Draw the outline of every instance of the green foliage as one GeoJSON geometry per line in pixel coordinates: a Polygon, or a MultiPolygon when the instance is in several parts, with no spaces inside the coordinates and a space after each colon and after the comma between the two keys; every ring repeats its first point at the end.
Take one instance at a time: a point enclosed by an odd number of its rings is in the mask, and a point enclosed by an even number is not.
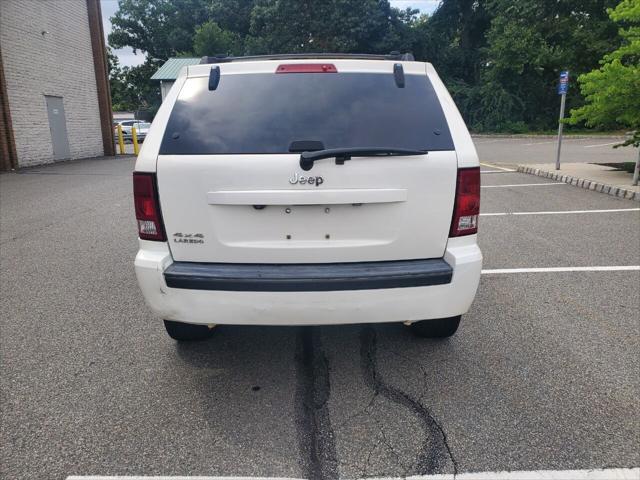
{"type": "Polygon", "coordinates": [[[195,27],[204,23],[209,20],[209,1],[205,0],[119,0],[119,8],[115,15],[111,18],[112,30],[108,37],[109,45],[114,48],[133,47],[134,53],[139,50],[152,59],[165,60],[182,52],[188,52],[192,50],[195,31],[195,27]]]}
{"type": "Polygon", "coordinates": [[[236,33],[242,38],[249,34],[251,19],[251,13],[257,0],[210,0],[209,11],[209,16],[210,20],[215,21],[222,29],[236,33]]]}
{"type": "Polygon", "coordinates": [[[128,100],[122,68],[120,67],[118,58],[113,52],[111,48],[107,47],[107,54],[108,72],[110,87],[110,91],[113,111],[124,111],[128,110],[128,100]]]}
{"type": "Polygon", "coordinates": [[[196,56],[200,56],[220,54],[242,55],[243,51],[243,43],[241,37],[236,33],[227,30],[223,30],[216,22],[210,21],[198,27],[195,32],[193,50],[196,56]]]}
{"type": "Polygon", "coordinates": [[[623,0],[616,8],[608,10],[611,19],[624,25],[619,32],[624,41],[620,48],[604,56],[600,67],[579,77],[581,91],[587,101],[584,105],[571,111],[570,123],[584,122],[587,126],[609,128],[621,125],[633,130],[634,134],[624,145],[640,146],[640,0],[623,0]]]}
{"type": "Polygon", "coordinates": [[[391,8],[387,0],[329,0],[321,2],[310,0],[259,0],[252,9],[251,18],[250,37],[247,42],[247,53],[316,52],[332,52],[387,53],[392,50],[411,46],[404,37],[410,31],[406,21],[410,21],[416,11],[402,12],[391,8]]]}
{"type": "Polygon", "coordinates": [[[132,67],[124,67],[124,73],[131,100],[130,106],[130,110],[145,110],[151,112],[154,116],[161,103],[161,97],[158,83],[149,79],[163,63],[148,59],[145,63],[132,67]]]}
{"type": "Polygon", "coordinates": [[[116,111],[124,111],[147,110],[155,114],[161,102],[160,94],[156,82],[151,81],[150,78],[157,69],[161,63],[155,62],[148,60],[143,64],[135,67],[121,67],[117,58],[110,49],[107,50],[112,108],[116,111]]]}
{"type": "MultiPolygon", "coordinates": [[[[515,2],[511,0],[487,0],[486,7],[492,19],[486,34],[486,47],[481,50],[485,61],[481,67],[479,83],[485,104],[480,114],[483,118],[482,122],[471,124],[481,130],[502,130],[507,122],[522,122],[535,130],[550,129],[556,122],[558,103],[556,88],[559,71],[569,70],[572,76],[596,67],[599,58],[609,49],[616,36],[616,28],[606,14],[606,7],[612,5],[613,0],[539,0],[527,2],[515,2]],[[491,92],[498,98],[490,100],[491,92]]],[[[579,92],[574,88],[569,91],[567,99],[569,105],[583,102],[579,92]]]]}
{"type": "Polygon", "coordinates": [[[437,68],[440,75],[449,84],[461,83],[470,88],[478,84],[480,77],[480,69],[484,62],[483,49],[486,45],[486,32],[490,24],[491,19],[485,7],[485,1],[467,0],[444,0],[431,17],[421,16],[413,25],[414,36],[413,51],[417,59],[430,62],[437,68]]]}
{"type": "Polygon", "coordinates": [[[323,1],[307,0],[303,2],[298,0],[119,0],[119,9],[111,20],[113,28],[108,43],[115,48],[128,46],[153,58],[164,59],[184,53],[210,54],[227,50],[237,54],[297,52],[313,51],[322,52],[388,52],[392,50],[409,51],[412,46],[412,23],[418,10],[409,9],[401,11],[390,7],[388,0],[331,0],[323,1]]]}

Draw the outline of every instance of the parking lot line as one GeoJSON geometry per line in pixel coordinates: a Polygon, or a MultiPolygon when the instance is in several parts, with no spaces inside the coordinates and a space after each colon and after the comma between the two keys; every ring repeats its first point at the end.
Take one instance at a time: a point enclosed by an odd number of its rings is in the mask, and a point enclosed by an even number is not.
{"type": "Polygon", "coordinates": [[[583,147],[586,148],[592,148],[606,146],[614,145],[622,142],[612,142],[610,143],[601,144],[589,145],[583,147]]]}
{"type": "Polygon", "coordinates": [[[491,269],[483,269],[481,273],[485,275],[490,274],[502,274],[525,273],[538,273],[561,272],[590,272],[613,271],[640,271],[640,265],[632,265],[628,266],[594,266],[572,267],[545,267],[523,268],[491,269]]]}
{"type": "Polygon", "coordinates": [[[638,208],[614,209],[605,209],[583,210],[555,211],[519,212],[506,212],[484,213],[480,213],[480,216],[505,216],[514,215],[518,216],[523,215],[542,215],[565,214],[599,213],[616,213],[623,212],[640,211],[640,207],[638,208]]]}
{"type": "MultiPolygon", "coordinates": [[[[548,140],[537,142],[532,142],[523,144],[520,146],[531,146],[549,144],[556,144],[557,142],[557,138],[552,139],[554,140],[548,140]]],[[[569,138],[565,137],[564,139],[563,137],[563,143],[567,142],[578,141],[585,139],[583,138],[569,138]]]]}
{"type": "Polygon", "coordinates": [[[549,183],[540,183],[518,184],[496,185],[481,186],[481,188],[496,188],[517,187],[541,186],[558,185],[567,185],[566,183],[562,182],[551,182],[549,183]]]}
{"type": "MultiPolygon", "coordinates": [[[[640,468],[610,468],[608,469],[559,470],[479,472],[472,472],[453,474],[419,475],[404,477],[408,480],[637,480],[640,475],[640,468]]],[[[300,480],[291,478],[275,477],[239,477],[205,476],[190,477],[186,476],[69,476],[66,480],[118,480],[122,479],[133,480],[300,480]]],[[[400,477],[373,477],[377,480],[396,480],[400,477]]]]}
{"type": "Polygon", "coordinates": [[[502,171],[511,172],[517,172],[517,170],[508,168],[502,167],[487,163],[480,162],[480,165],[492,168],[498,169],[502,171]]]}
{"type": "Polygon", "coordinates": [[[540,145],[544,144],[557,143],[557,139],[552,141],[536,142],[523,144],[522,146],[527,146],[540,145]]]}

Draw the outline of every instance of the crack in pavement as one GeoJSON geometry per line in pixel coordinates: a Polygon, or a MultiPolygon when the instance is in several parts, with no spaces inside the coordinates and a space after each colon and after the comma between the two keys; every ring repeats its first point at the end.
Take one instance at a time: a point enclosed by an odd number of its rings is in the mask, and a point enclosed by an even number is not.
{"type": "Polygon", "coordinates": [[[297,375],[296,400],[296,422],[298,441],[301,457],[301,463],[306,479],[315,480],[338,479],[338,464],[336,455],[334,435],[330,421],[328,403],[330,391],[329,366],[321,344],[317,327],[300,327],[297,336],[296,367],[297,375]]]}
{"type": "Polygon", "coordinates": [[[369,325],[362,328],[360,337],[361,345],[360,352],[362,373],[366,384],[377,394],[381,394],[387,399],[408,409],[419,418],[426,437],[424,444],[417,460],[417,474],[423,474],[443,473],[447,458],[452,462],[455,476],[458,472],[458,465],[448,444],[445,432],[426,407],[406,393],[386,383],[380,374],[377,367],[377,341],[375,329],[369,325]]]}
{"type": "Polygon", "coordinates": [[[402,460],[401,456],[396,450],[388,439],[385,433],[383,423],[379,421],[374,417],[373,419],[379,431],[381,438],[380,444],[384,445],[395,460],[395,463],[398,468],[402,470],[401,477],[407,477],[409,473],[411,466],[410,464],[406,465],[402,460]]]}

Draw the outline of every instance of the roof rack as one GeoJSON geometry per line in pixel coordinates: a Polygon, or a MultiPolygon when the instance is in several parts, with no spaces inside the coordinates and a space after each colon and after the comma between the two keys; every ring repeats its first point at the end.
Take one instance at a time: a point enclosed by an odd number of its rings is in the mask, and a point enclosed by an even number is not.
{"type": "Polygon", "coordinates": [[[406,53],[394,52],[382,55],[378,54],[357,54],[335,53],[306,53],[284,54],[265,55],[243,56],[236,57],[227,55],[203,56],[200,61],[200,64],[227,63],[243,61],[266,60],[283,60],[306,59],[352,59],[375,60],[400,61],[415,61],[414,57],[412,53],[406,53]]]}

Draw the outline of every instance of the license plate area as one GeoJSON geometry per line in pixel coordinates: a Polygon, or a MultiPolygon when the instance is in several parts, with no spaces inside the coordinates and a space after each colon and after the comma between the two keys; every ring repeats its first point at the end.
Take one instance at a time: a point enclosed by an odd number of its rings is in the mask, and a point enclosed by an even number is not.
{"type": "Polygon", "coordinates": [[[347,242],[386,243],[391,241],[397,236],[403,209],[401,203],[383,204],[313,205],[300,205],[212,206],[213,221],[216,228],[218,239],[222,244],[233,245],[255,243],[294,244],[302,242],[322,243],[335,242],[347,242]]]}

